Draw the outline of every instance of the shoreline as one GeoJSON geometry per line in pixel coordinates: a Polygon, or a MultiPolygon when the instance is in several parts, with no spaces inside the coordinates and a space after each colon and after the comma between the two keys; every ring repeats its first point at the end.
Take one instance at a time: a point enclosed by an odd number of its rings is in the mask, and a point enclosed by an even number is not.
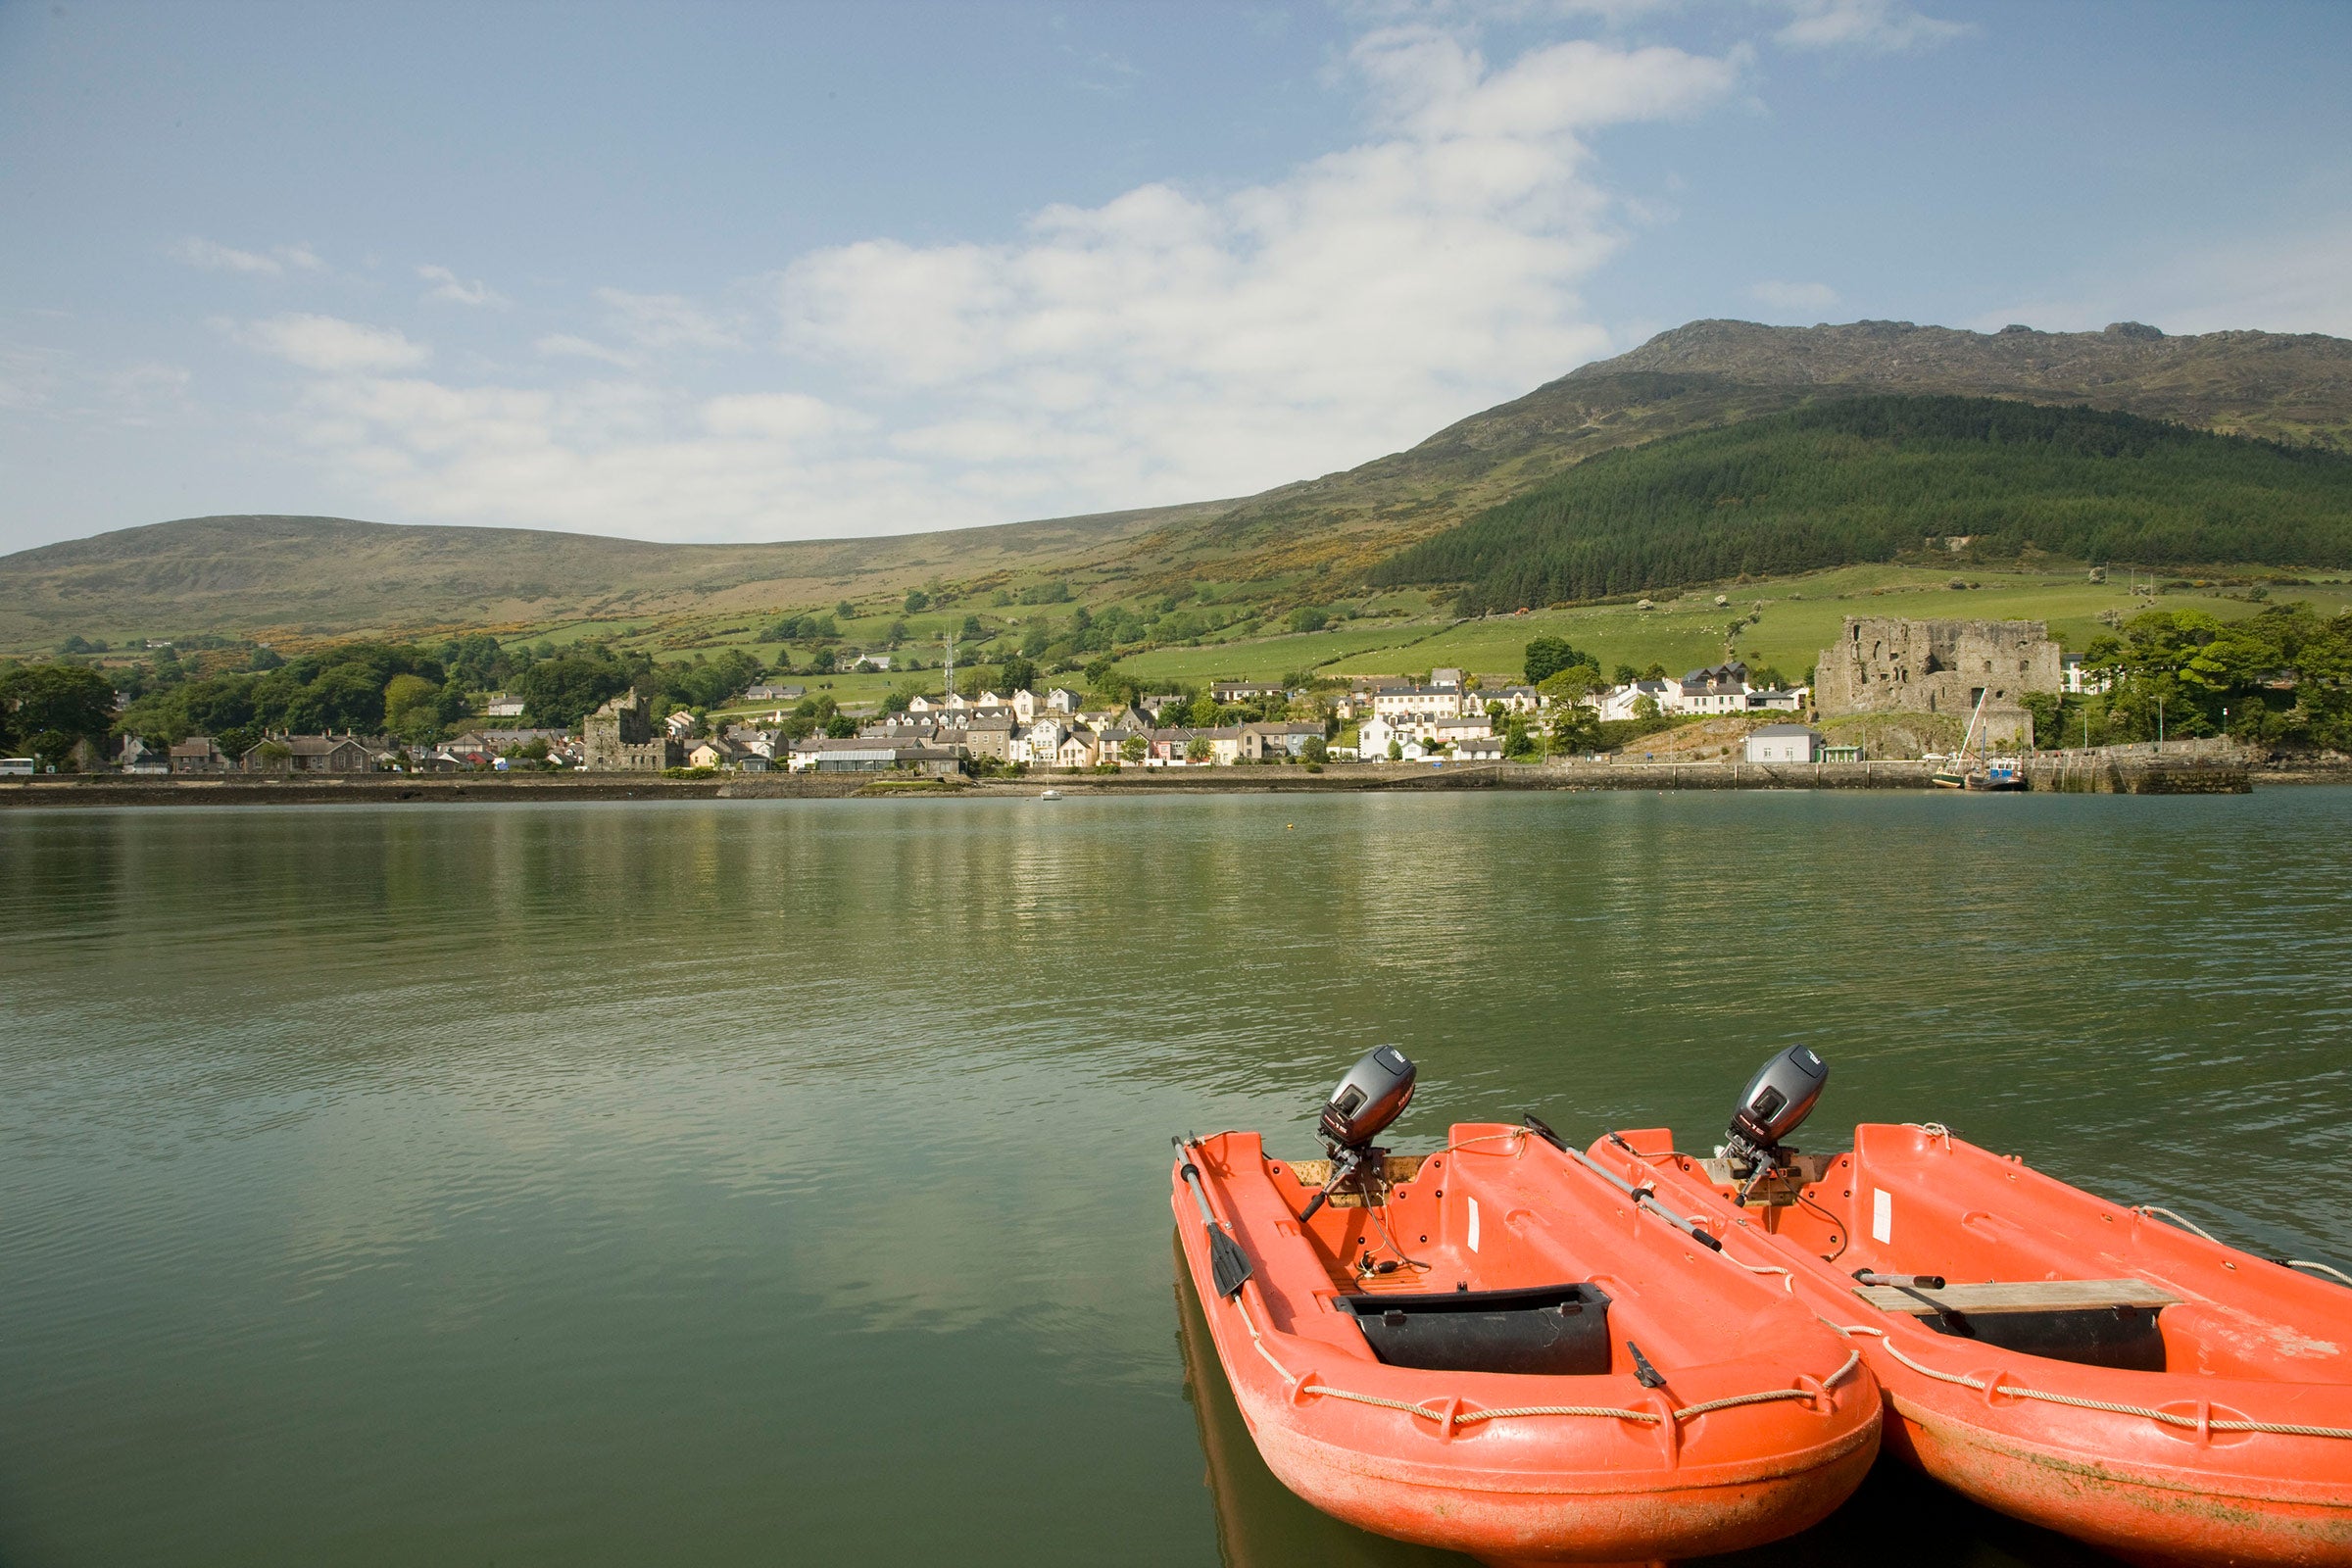
{"type": "MultiPolygon", "coordinates": [[[[1930,790],[1933,764],[1915,760],[1768,764],[1719,760],[1686,762],[1410,764],[1336,763],[1315,774],[1297,766],[1122,770],[1115,773],[1048,773],[957,783],[895,781],[858,773],[746,775],[732,778],[671,779],[622,775],[377,775],[325,778],[168,778],[64,774],[0,782],[0,808],[105,808],[148,806],[354,805],[883,798],[1024,798],[1053,788],[1063,795],[1353,793],[1497,789],[1569,792],[1606,790],[1930,790]]],[[[2086,764],[2080,759],[2051,758],[2030,763],[2035,793],[2238,794],[2256,788],[2352,783],[2352,761],[2262,765],[2209,758],[2134,758],[2086,764]]]]}

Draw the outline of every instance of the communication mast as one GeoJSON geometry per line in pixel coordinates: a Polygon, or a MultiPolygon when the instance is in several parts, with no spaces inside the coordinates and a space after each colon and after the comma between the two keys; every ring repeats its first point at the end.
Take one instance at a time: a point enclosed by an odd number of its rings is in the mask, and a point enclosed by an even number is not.
{"type": "Polygon", "coordinates": [[[946,654],[944,668],[945,674],[945,690],[942,701],[951,701],[955,694],[955,682],[954,677],[956,633],[952,629],[945,634],[946,654]]]}

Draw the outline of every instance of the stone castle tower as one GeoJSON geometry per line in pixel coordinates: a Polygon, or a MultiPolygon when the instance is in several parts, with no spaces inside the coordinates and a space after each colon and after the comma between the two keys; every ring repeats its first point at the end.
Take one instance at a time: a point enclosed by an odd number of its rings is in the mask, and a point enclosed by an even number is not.
{"type": "Polygon", "coordinates": [[[646,701],[632,692],[608,702],[584,721],[583,733],[586,769],[609,771],[658,771],[682,763],[682,747],[666,736],[655,736],[646,701]]]}
{"type": "Polygon", "coordinates": [[[1984,698],[1987,744],[1998,747],[2032,744],[2033,723],[2020,699],[2028,692],[2057,692],[2061,688],[2060,646],[2046,636],[2046,623],[2035,621],[1920,620],[1872,616],[1846,617],[1838,641],[1821,654],[1815,673],[1814,701],[1822,716],[1869,712],[1911,711],[1956,714],[1965,719],[1984,698]]]}

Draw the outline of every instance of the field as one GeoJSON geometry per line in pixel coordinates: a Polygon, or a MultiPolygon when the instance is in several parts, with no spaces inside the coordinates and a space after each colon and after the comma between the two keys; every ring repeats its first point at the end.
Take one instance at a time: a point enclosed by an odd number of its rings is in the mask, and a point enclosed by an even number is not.
{"type": "MultiPolygon", "coordinates": [[[[1215,679],[1264,679],[1302,671],[1346,678],[1399,676],[1449,664],[1490,677],[1519,677],[1527,642],[1539,636],[1559,636],[1608,669],[1660,664],[1673,673],[1735,657],[1800,682],[1849,615],[2044,620],[2058,640],[2080,650],[2103,630],[2102,613],[2124,618],[2149,608],[2204,611],[2226,620],[2252,614],[2262,607],[2245,589],[2211,586],[2153,593],[2154,578],[2118,571],[2096,583],[2082,569],[2001,572],[1973,567],[1957,590],[1948,571],[1907,566],[1864,565],[1661,596],[1646,610],[1622,602],[1455,621],[1415,591],[1335,603],[1336,623],[1315,633],[1253,635],[1151,649],[1120,660],[1117,667],[1152,686],[1195,687],[1215,679]]],[[[838,624],[851,643],[878,647],[893,621],[905,621],[907,637],[896,657],[918,659],[925,667],[880,674],[813,675],[804,668],[777,677],[864,711],[898,689],[939,690],[942,634],[975,612],[994,641],[959,643],[958,668],[990,666],[1037,616],[1064,624],[1083,602],[1097,613],[1121,601],[1080,593],[1070,604],[862,614],[838,624]]],[[[592,635],[670,661],[740,647],[771,665],[787,645],[755,639],[765,618],[735,615],[567,622],[507,636],[507,644],[567,644],[592,635]]],[[[2270,589],[2273,602],[2306,601],[2329,615],[2352,608],[2352,582],[2340,578],[2270,589]]],[[[1075,669],[1047,669],[1040,680],[1084,685],[1075,669]]],[[[729,713],[765,712],[772,705],[738,704],[729,713]]],[[[810,648],[793,644],[788,651],[805,667],[810,648]]]]}

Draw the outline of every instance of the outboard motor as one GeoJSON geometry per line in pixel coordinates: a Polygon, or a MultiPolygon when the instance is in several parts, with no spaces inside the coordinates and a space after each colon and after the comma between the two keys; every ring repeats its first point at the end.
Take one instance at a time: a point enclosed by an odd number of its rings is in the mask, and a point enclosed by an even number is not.
{"type": "Polygon", "coordinates": [[[1830,1069],[1808,1047],[1794,1046],[1774,1056],[1757,1071],[1744,1090],[1730,1124],[1725,1152],[1735,1175],[1743,1181],[1738,1199],[1743,1204],[1754,1188],[1780,1166],[1781,1141],[1795,1131],[1812,1110],[1826,1085],[1830,1069]]]}
{"type": "Polygon", "coordinates": [[[1331,1177],[1303,1208],[1301,1219],[1312,1216],[1345,1182],[1360,1179],[1367,1164],[1376,1172],[1386,1152],[1370,1143],[1409,1105],[1418,1072],[1413,1062],[1395,1047],[1383,1045],[1367,1053],[1345,1075],[1322,1108],[1318,1128],[1334,1162],[1331,1177]]]}

